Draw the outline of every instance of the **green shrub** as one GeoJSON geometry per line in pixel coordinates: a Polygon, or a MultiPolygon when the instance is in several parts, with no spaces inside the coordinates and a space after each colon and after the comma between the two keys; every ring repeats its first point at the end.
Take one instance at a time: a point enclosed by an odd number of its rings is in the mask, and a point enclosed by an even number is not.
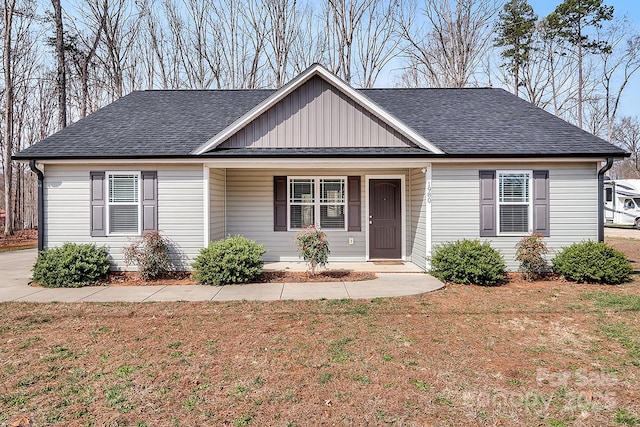
{"type": "Polygon", "coordinates": [[[633,269],[625,255],[601,242],[585,241],[580,243],[576,243],[562,249],[552,260],[552,267],[554,272],[561,275],[568,280],[579,282],[614,284],[618,284],[629,281],[633,269]]]}
{"type": "Polygon", "coordinates": [[[238,235],[210,243],[208,247],[201,249],[192,266],[195,272],[194,279],[202,283],[213,285],[221,285],[235,283],[245,283],[259,278],[262,273],[263,262],[261,256],[266,252],[263,246],[247,239],[242,236],[238,235]]]}
{"type": "Polygon", "coordinates": [[[46,287],[81,287],[95,283],[109,271],[109,263],[107,251],[104,247],[97,247],[93,244],[81,244],[65,243],[60,247],[46,249],[39,253],[34,267],[32,280],[46,287]]]}
{"type": "Polygon", "coordinates": [[[504,280],[506,273],[506,267],[502,255],[486,242],[482,243],[478,240],[463,239],[454,242],[450,242],[435,246],[433,255],[431,259],[431,269],[430,273],[440,280],[463,284],[494,285],[504,280]]]}
{"type": "Polygon", "coordinates": [[[532,235],[523,237],[516,246],[516,260],[520,262],[520,270],[524,275],[527,280],[532,281],[538,275],[546,271],[548,267],[547,262],[543,256],[549,252],[543,240],[543,236],[537,232],[532,235]]]}
{"type": "Polygon", "coordinates": [[[145,280],[155,279],[165,274],[172,269],[172,264],[169,255],[169,240],[165,238],[157,231],[152,231],[145,234],[130,245],[124,248],[124,260],[127,265],[133,264],[138,266],[138,274],[145,280]]]}
{"type": "Polygon", "coordinates": [[[304,259],[311,268],[311,275],[315,276],[317,266],[321,267],[326,265],[328,261],[328,256],[330,253],[328,240],[325,233],[319,230],[315,226],[311,226],[296,235],[295,239],[300,257],[304,259]]]}

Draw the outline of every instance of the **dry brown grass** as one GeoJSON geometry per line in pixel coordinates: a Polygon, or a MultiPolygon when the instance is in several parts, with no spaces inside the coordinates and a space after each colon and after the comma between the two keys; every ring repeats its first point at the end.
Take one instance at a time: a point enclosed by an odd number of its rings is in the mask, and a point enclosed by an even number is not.
{"type": "MultiPolygon", "coordinates": [[[[27,417],[33,426],[52,425],[77,426],[333,425],[578,426],[640,425],[640,278],[616,287],[568,283],[560,280],[533,282],[513,281],[503,287],[448,286],[446,290],[420,296],[369,300],[246,302],[216,303],[0,304],[0,426],[27,417]]],[[[640,241],[618,242],[631,255],[639,253],[640,241]]]]}

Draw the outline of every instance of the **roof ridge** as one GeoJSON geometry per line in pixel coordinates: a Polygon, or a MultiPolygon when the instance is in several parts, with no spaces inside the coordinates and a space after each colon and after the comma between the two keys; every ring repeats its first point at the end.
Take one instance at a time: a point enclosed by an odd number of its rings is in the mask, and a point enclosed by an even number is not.
{"type": "Polygon", "coordinates": [[[131,91],[134,92],[204,92],[238,92],[243,91],[248,92],[250,91],[254,92],[265,91],[273,91],[278,90],[273,88],[259,88],[255,89],[241,88],[229,89],[231,88],[217,89],[192,89],[188,88],[180,89],[157,89],[154,88],[150,89],[144,89],[131,91]]]}
{"type": "Polygon", "coordinates": [[[489,89],[503,89],[501,88],[492,87],[486,86],[481,87],[451,87],[441,88],[433,87],[384,87],[362,88],[356,88],[356,90],[372,90],[370,91],[379,90],[466,90],[489,89]]]}

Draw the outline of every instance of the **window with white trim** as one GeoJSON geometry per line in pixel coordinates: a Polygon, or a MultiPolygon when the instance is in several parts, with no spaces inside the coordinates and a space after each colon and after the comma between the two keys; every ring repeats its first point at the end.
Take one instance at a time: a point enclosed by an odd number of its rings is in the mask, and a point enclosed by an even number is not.
{"type": "Polygon", "coordinates": [[[314,225],[323,229],[346,230],[346,178],[342,177],[311,178],[301,177],[289,178],[288,197],[289,207],[288,212],[289,230],[301,229],[314,225]]]}
{"type": "Polygon", "coordinates": [[[139,173],[125,172],[111,172],[107,174],[107,206],[108,234],[140,234],[140,178],[139,173]]]}
{"type": "Polygon", "coordinates": [[[532,228],[531,171],[497,171],[498,199],[498,226],[499,234],[518,234],[529,233],[532,228]]]}

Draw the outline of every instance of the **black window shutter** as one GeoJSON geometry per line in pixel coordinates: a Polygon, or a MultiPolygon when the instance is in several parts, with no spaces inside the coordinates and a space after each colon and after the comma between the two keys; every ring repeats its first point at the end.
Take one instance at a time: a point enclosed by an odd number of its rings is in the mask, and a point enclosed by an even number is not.
{"type": "Polygon", "coordinates": [[[549,170],[533,170],[533,232],[538,233],[545,237],[550,237],[550,224],[549,201],[549,170]]]}
{"type": "Polygon", "coordinates": [[[90,233],[92,237],[101,237],[106,236],[106,228],[105,185],[105,171],[92,171],[90,174],[90,207],[91,211],[90,220],[90,233]]]}
{"type": "Polygon", "coordinates": [[[287,231],[287,176],[274,176],[274,231],[287,231]]]}
{"type": "Polygon", "coordinates": [[[496,218],[497,205],[496,194],[496,185],[495,181],[496,177],[496,170],[479,170],[480,186],[480,228],[479,233],[480,237],[493,237],[497,235],[496,224],[497,223],[496,218]]]}
{"type": "Polygon", "coordinates": [[[357,231],[361,231],[361,176],[348,176],[348,231],[356,232],[357,231]]]}
{"type": "Polygon", "coordinates": [[[142,183],[142,233],[158,230],[157,218],[158,216],[157,201],[157,171],[141,171],[142,183]]]}

